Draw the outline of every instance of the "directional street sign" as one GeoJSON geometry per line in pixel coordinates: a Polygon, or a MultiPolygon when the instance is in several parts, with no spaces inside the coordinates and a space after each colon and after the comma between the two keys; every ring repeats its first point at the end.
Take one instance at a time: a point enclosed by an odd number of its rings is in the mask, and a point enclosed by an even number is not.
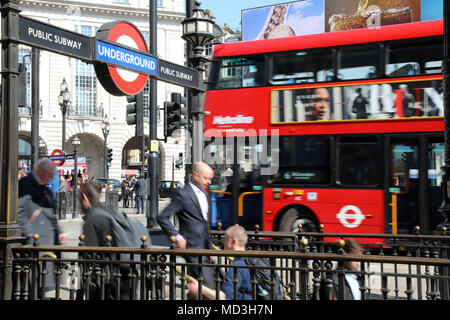
{"type": "Polygon", "coordinates": [[[111,94],[118,96],[137,94],[144,88],[149,76],[155,77],[159,80],[190,88],[204,91],[199,85],[199,72],[190,68],[163,60],[149,54],[145,40],[138,28],[128,21],[114,21],[103,24],[98,30],[95,37],[90,37],[68,30],[63,29],[43,22],[19,15],[19,42],[34,47],[82,60],[87,63],[94,64],[98,79],[104,88],[111,94]]]}
{"type": "Polygon", "coordinates": [[[21,43],[36,47],[49,51],[80,59],[87,61],[91,60],[91,42],[90,37],[35,20],[19,15],[19,39],[21,43]]]}
{"type": "Polygon", "coordinates": [[[186,87],[200,90],[199,85],[199,73],[194,69],[189,68],[166,61],[159,59],[159,74],[158,79],[161,80],[186,87]]]}

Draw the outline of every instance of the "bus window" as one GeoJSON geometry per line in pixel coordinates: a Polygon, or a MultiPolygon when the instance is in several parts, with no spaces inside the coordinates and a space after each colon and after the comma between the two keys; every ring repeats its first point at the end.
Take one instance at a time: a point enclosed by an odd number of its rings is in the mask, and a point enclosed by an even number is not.
{"type": "Polygon", "coordinates": [[[364,45],[347,46],[340,48],[340,66],[338,69],[338,79],[342,80],[365,79],[376,78],[378,75],[379,53],[379,44],[368,44],[364,45]]]}
{"type": "Polygon", "coordinates": [[[387,76],[395,77],[404,76],[437,73],[441,73],[441,62],[443,58],[443,53],[442,38],[436,37],[430,37],[432,38],[414,39],[405,39],[393,41],[386,46],[387,54],[386,53],[387,60],[386,61],[385,72],[387,76]]]}
{"type": "Polygon", "coordinates": [[[279,146],[279,171],[268,179],[268,183],[276,185],[287,184],[285,185],[317,184],[326,185],[330,184],[330,138],[327,136],[286,136],[280,137],[279,146]]]}
{"type": "Polygon", "coordinates": [[[332,60],[332,48],[327,48],[325,49],[303,50],[302,51],[277,53],[272,56],[273,66],[273,73],[270,78],[270,83],[274,85],[289,84],[303,83],[321,81],[329,81],[325,76],[332,77],[334,74],[332,60]],[[318,70],[328,70],[327,75],[323,74],[319,77],[318,70]]]}
{"type": "Polygon", "coordinates": [[[224,59],[217,75],[216,89],[221,89],[232,88],[249,87],[260,86],[264,84],[264,56],[259,56],[257,57],[224,59]]]}
{"type": "Polygon", "coordinates": [[[431,74],[442,73],[442,61],[428,61],[430,62],[426,62],[425,65],[424,72],[427,74],[431,74]]]}
{"type": "Polygon", "coordinates": [[[379,143],[377,137],[354,138],[352,137],[342,137],[338,143],[338,173],[337,178],[338,184],[345,186],[375,186],[379,183],[380,171],[379,173],[380,153],[379,143]]]}
{"type": "Polygon", "coordinates": [[[429,162],[428,173],[429,185],[433,187],[437,187],[441,186],[443,172],[442,172],[441,168],[444,164],[445,156],[445,145],[442,143],[430,143],[428,149],[429,147],[429,158],[428,156],[429,162]]]}

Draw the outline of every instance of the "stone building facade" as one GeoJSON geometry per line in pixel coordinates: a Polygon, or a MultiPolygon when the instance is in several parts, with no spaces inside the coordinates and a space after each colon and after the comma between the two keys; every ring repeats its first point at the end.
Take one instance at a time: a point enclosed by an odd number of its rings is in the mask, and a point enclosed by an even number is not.
{"type": "MultiPolygon", "coordinates": [[[[93,66],[76,59],[40,50],[39,94],[40,104],[39,138],[41,155],[49,155],[53,150],[62,148],[62,114],[58,100],[60,92],[60,84],[65,78],[71,94],[71,105],[66,117],[65,149],[68,154],[73,153],[71,142],[76,135],[82,141],[77,154],[86,160],[80,166],[89,168],[89,176],[104,177],[104,136],[101,129],[102,122],[107,118],[111,126],[107,141],[107,148],[113,149],[113,157],[109,170],[109,178],[121,179],[127,173],[134,173],[141,166],[139,152],[140,141],[135,136],[135,127],[126,124],[126,97],[116,97],[106,92],[97,79],[93,66]]],[[[149,16],[149,0],[38,0],[21,0],[20,5],[22,15],[66,29],[94,37],[97,28],[108,21],[125,20],[132,22],[148,40],[149,16]]],[[[185,17],[185,0],[157,0],[157,15],[158,21],[157,40],[158,56],[164,60],[183,65],[185,61],[185,42],[181,37],[182,33],[181,22],[185,17]]],[[[30,47],[19,46],[19,62],[24,62],[27,67],[27,105],[19,108],[19,165],[29,166],[31,157],[31,78],[30,47]]],[[[185,156],[185,133],[178,138],[169,138],[167,142],[160,141],[160,167],[159,176],[161,180],[171,180],[173,173],[175,180],[184,181],[184,169],[172,169],[172,164],[180,155],[185,156]]],[[[165,100],[170,100],[171,91],[184,94],[185,88],[159,81],[157,85],[157,104],[162,109],[165,100]]],[[[148,109],[144,111],[144,130],[147,146],[149,142],[149,123],[148,109]]],[[[158,111],[158,138],[163,139],[163,111],[158,111]]],[[[148,107],[148,82],[144,94],[144,109],[148,107]]],[[[68,171],[74,167],[61,167],[68,171]]]]}

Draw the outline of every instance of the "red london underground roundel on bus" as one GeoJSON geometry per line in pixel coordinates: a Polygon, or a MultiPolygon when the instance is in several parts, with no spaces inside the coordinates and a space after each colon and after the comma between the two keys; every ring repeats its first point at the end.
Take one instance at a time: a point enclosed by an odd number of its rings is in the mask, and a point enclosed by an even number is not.
{"type": "MultiPolygon", "coordinates": [[[[144,87],[148,78],[148,74],[138,72],[108,64],[103,62],[95,64],[95,70],[98,78],[104,88],[110,93],[117,96],[130,95],[134,95],[140,92],[144,87]]],[[[127,21],[114,21],[102,25],[98,30],[96,34],[97,40],[104,41],[106,45],[113,43],[142,51],[147,52],[147,46],[144,38],[136,26],[127,21]]],[[[122,52],[108,52],[106,53],[118,56],[120,54],[122,58],[130,60],[128,56],[122,52]]],[[[131,57],[132,61],[138,62],[138,58],[131,57]]],[[[101,48],[101,50],[108,50],[108,48],[105,49],[101,48]]]]}

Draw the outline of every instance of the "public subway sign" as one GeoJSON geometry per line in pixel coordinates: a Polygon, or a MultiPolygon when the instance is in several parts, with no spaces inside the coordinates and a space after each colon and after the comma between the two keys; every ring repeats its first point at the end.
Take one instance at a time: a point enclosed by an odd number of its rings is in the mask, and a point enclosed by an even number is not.
{"type": "Polygon", "coordinates": [[[149,76],[153,77],[159,80],[194,89],[201,90],[199,71],[159,59],[148,53],[145,39],[137,27],[127,21],[114,21],[103,24],[97,31],[95,37],[91,37],[19,15],[19,37],[18,42],[23,44],[66,56],[72,57],[94,65],[97,77],[102,86],[112,95],[121,96],[138,94],[145,86],[149,76]]]}
{"type": "Polygon", "coordinates": [[[95,57],[96,62],[94,64],[97,77],[102,85],[110,94],[118,96],[131,95],[136,95],[144,88],[148,79],[149,75],[158,76],[158,59],[148,54],[147,46],[144,38],[138,28],[128,21],[113,21],[102,25],[98,30],[96,34],[95,57]]]}
{"type": "Polygon", "coordinates": [[[158,79],[163,81],[190,88],[194,89],[201,90],[199,82],[200,78],[198,72],[194,69],[189,68],[159,59],[159,74],[158,79]]]}
{"type": "Polygon", "coordinates": [[[19,15],[19,39],[21,43],[56,53],[80,59],[89,62],[91,61],[91,50],[90,37],[54,26],[35,20],[25,17],[19,15]]]}

